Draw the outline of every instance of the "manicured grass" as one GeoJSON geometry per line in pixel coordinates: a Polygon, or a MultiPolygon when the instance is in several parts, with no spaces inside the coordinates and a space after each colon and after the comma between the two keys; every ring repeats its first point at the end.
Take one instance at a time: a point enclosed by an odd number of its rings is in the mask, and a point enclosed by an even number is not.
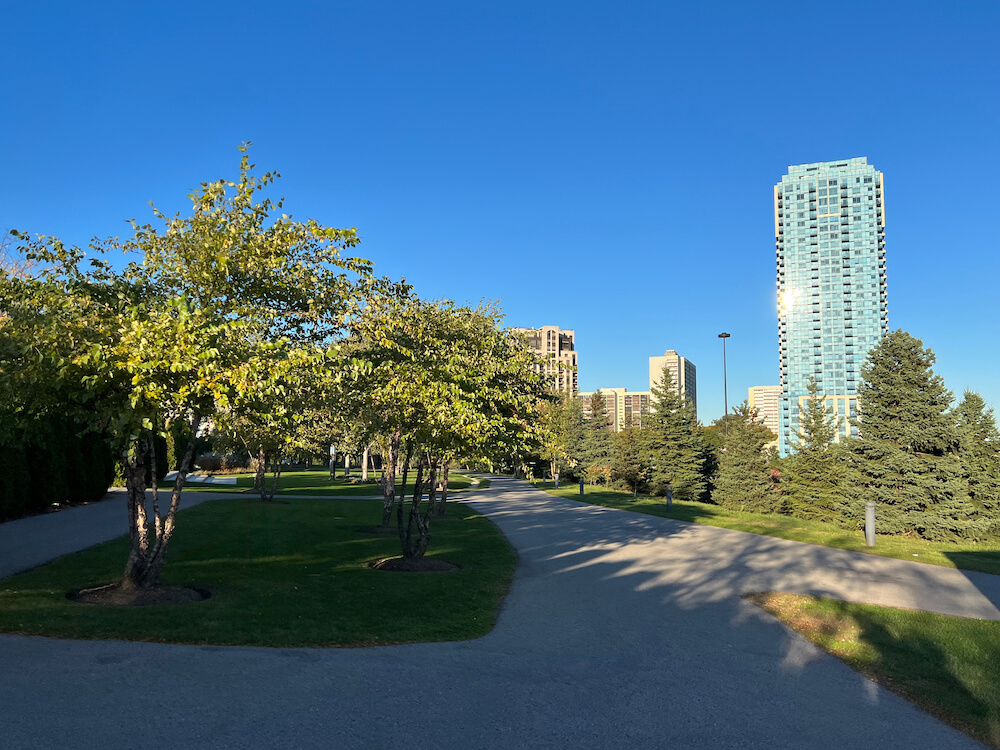
{"type": "MultiPolygon", "coordinates": [[[[284,473],[280,476],[277,495],[355,496],[360,497],[381,495],[381,491],[378,483],[348,483],[340,476],[335,480],[330,480],[326,470],[320,471],[300,471],[284,473]]],[[[240,492],[252,490],[254,485],[254,474],[249,474],[236,475],[237,485],[201,485],[193,483],[185,483],[184,491],[212,492],[240,492]]],[[[470,488],[472,480],[464,475],[453,473],[449,476],[449,492],[470,488]]],[[[414,475],[412,471],[408,477],[407,494],[412,491],[414,475]]],[[[164,482],[159,486],[165,490],[173,488],[172,482],[164,482]]],[[[401,485],[401,477],[397,482],[397,494],[401,485]]],[[[271,480],[268,474],[268,487],[271,480]]]]}
{"type": "Polygon", "coordinates": [[[846,530],[832,524],[799,519],[786,516],[740,512],[705,503],[674,501],[672,510],[667,510],[664,498],[643,496],[633,499],[632,493],[587,486],[585,496],[579,496],[579,486],[562,484],[557,491],[551,482],[535,482],[536,486],[552,494],[585,502],[718,527],[726,528],[900,559],[996,574],[1000,574],[1000,540],[978,543],[932,542],[913,537],[878,535],[875,548],[865,547],[863,532],[846,530]]]}
{"type": "Polygon", "coordinates": [[[58,637],[138,640],[195,644],[271,646],[275,647],[352,646],[475,638],[490,631],[516,566],[516,554],[498,529],[487,519],[459,503],[449,504],[446,518],[432,520],[430,556],[462,566],[459,571],[444,573],[398,573],[373,570],[366,563],[400,554],[398,537],[366,534],[359,529],[378,523],[382,503],[377,500],[325,500],[293,499],[271,505],[241,498],[216,500],[181,512],[163,576],[163,583],[208,589],[212,597],[202,602],[132,608],[85,605],[66,600],[66,591],[103,584],[119,579],[128,553],[124,538],[64,558],[0,582],[0,631],[58,637]]]}
{"type": "Polygon", "coordinates": [[[988,621],[841,602],[817,597],[764,593],[746,597],[819,646],[876,682],[912,701],[947,723],[996,748],[1000,748],[1000,622],[988,621]]]}

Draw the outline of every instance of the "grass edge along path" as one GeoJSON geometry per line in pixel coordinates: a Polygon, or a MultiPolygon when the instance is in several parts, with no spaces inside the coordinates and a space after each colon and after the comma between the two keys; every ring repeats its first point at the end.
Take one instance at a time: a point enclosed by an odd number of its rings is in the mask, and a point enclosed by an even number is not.
{"type": "Polygon", "coordinates": [[[478,638],[492,630],[517,566],[517,553],[491,520],[462,503],[449,504],[446,517],[431,521],[432,544],[428,556],[460,565],[458,571],[443,573],[400,573],[374,570],[367,565],[376,560],[400,555],[398,537],[363,533],[380,515],[381,501],[286,499],[280,503],[264,504],[250,497],[218,500],[182,510],[163,574],[163,584],[207,589],[212,596],[203,602],[130,608],[81,604],[65,599],[68,590],[96,586],[119,579],[128,543],[124,537],[59,559],[0,581],[0,632],[65,638],[130,640],[199,645],[289,647],[364,646],[478,638]]]}
{"type": "Polygon", "coordinates": [[[551,482],[534,482],[535,486],[555,496],[613,508],[663,517],[681,521],[741,531],[897,559],[1000,575],[1000,540],[978,543],[933,542],[913,537],[878,535],[875,548],[865,547],[863,531],[844,529],[833,524],[774,514],[761,514],[730,510],[714,504],[674,500],[672,509],[668,512],[664,498],[643,496],[633,499],[632,493],[586,486],[586,494],[580,496],[578,485],[563,485],[558,489],[553,488],[551,482]]]}
{"type": "Polygon", "coordinates": [[[994,748],[1000,748],[1000,622],[844,602],[820,597],[770,593],[750,593],[743,597],[876,683],[907,699],[937,718],[994,748]]]}
{"type": "MultiPolygon", "coordinates": [[[[345,482],[341,476],[332,481],[326,471],[299,471],[283,472],[280,478],[276,496],[316,495],[321,496],[354,496],[360,498],[369,498],[382,495],[379,484],[375,482],[345,482]]],[[[215,477],[236,477],[236,485],[204,484],[193,482],[186,482],[184,488],[185,492],[234,493],[253,494],[254,475],[249,473],[229,475],[215,473],[215,477]]],[[[473,488],[474,478],[454,471],[449,478],[449,498],[453,493],[464,492],[473,488]]],[[[166,491],[172,489],[174,483],[165,481],[160,483],[160,491],[166,491]]],[[[408,496],[413,488],[413,475],[411,474],[406,488],[408,496]]],[[[398,494],[402,486],[400,476],[396,484],[398,494]]],[[[270,487],[271,475],[267,474],[267,482],[270,487]]]]}

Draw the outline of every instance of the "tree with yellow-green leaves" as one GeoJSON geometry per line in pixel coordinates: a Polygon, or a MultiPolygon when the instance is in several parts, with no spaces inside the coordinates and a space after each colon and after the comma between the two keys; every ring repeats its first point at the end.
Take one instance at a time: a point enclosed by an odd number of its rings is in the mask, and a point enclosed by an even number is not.
{"type": "Polygon", "coordinates": [[[130,548],[120,588],[124,593],[156,587],[176,524],[182,489],[191,466],[196,436],[205,425],[229,414],[265,413],[285,400],[295,369],[305,367],[334,380],[349,376],[355,364],[338,349],[344,325],[376,283],[368,261],[342,256],[359,243],[355,230],[328,228],[313,220],[298,221],[281,212],[282,203],[262,196],[278,175],[272,172],[257,177],[244,151],[237,179],[202,183],[191,195],[191,215],[169,217],[154,209],[156,225],[133,222],[131,236],[92,244],[93,259],[53,238],[19,235],[26,258],[37,264],[31,278],[5,278],[4,303],[16,334],[3,343],[21,354],[22,371],[2,374],[7,384],[19,379],[21,386],[51,374],[62,394],[85,418],[114,436],[126,468],[130,548]],[[154,438],[180,419],[188,423],[188,438],[169,500],[162,512],[155,487],[148,507],[144,472],[154,438]],[[111,251],[124,251],[130,263],[120,272],[102,258],[111,251]]]}

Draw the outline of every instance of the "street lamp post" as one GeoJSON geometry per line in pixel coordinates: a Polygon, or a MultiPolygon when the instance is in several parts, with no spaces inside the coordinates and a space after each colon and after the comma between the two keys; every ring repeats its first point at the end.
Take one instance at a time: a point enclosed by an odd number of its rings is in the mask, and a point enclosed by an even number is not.
{"type": "Polygon", "coordinates": [[[726,339],[732,335],[724,331],[717,336],[723,340],[723,353],[724,375],[724,407],[725,411],[724,418],[724,434],[728,437],[728,397],[727,376],[726,353],[726,339]]]}

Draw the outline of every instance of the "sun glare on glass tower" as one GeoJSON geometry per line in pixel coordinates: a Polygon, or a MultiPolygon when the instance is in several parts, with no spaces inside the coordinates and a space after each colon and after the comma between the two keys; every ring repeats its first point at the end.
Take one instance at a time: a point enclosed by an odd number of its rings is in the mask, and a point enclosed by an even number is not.
{"type": "Polygon", "coordinates": [[[868,352],[888,330],[886,279],[884,186],[883,174],[867,163],[865,156],[846,160],[791,166],[774,191],[781,396],[779,412],[779,449],[786,456],[807,395],[810,377],[815,377],[830,414],[842,418],[838,437],[857,435],[860,412],[857,396],[861,367],[868,352]]]}

